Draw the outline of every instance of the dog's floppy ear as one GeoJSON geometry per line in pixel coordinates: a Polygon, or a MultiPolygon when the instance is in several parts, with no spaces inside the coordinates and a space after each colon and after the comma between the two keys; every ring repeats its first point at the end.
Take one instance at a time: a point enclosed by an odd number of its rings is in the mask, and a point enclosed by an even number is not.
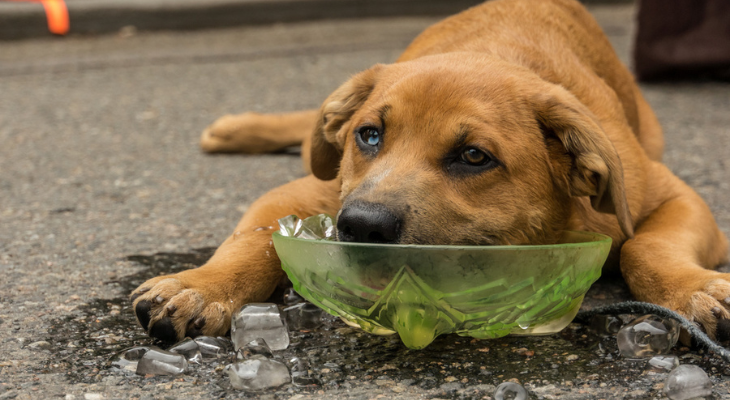
{"type": "Polygon", "coordinates": [[[617,152],[594,115],[571,94],[562,88],[555,86],[551,90],[537,95],[535,101],[537,120],[545,135],[556,136],[572,159],[572,163],[567,179],[571,196],[589,196],[593,208],[601,212],[616,214],[623,233],[629,238],[633,237],[633,223],[625,193],[622,164],[617,152]]]}
{"type": "Polygon", "coordinates": [[[367,99],[374,88],[378,73],[384,66],[376,65],[356,75],[333,92],[325,101],[321,107],[319,117],[312,136],[311,158],[310,165],[313,173],[318,179],[329,180],[336,178],[338,171],[346,134],[343,130],[348,128],[348,122],[351,117],[367,99]]]}

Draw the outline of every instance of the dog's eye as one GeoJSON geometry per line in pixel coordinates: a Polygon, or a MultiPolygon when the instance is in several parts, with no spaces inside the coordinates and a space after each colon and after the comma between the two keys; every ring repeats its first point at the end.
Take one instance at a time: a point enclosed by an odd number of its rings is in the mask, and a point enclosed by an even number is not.
{"type": "Polygon", "coordinates": [[[360,136],[361,142],[370,146],[377,146],[380,142],[380,133],[377,128],[371,127],[361,127],[358,131],[358,135],[360,136]]]}
{"type": "Polygon", "coordinates": [[[444,166],[446,171],[450,174],[460,176],[466,176],[479,174],[504,165],[488,151],[482,150],[476,147],[469,146],[454,149],[453,152],[447,154],[444,160],[444,166]]]}
{"type": "Polygon", "coordinates": [[[465,149],[461,152],[460,159],[465,163],[470,165],[479,166],[484,165],[490,162],[491,158],[481,150],[471,147],[465,149]]]}

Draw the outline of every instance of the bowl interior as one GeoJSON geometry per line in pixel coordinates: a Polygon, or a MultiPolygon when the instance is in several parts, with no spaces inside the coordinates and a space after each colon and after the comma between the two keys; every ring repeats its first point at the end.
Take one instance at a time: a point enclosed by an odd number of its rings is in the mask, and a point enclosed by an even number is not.
{"type": "Polygon", "coordinates": [[[501,246],[437,246],[348,243],[287,237],[274,233],[273,240],[283,268],[300,294],[327,311],[374,333],[399,333],[404,343],[411,348],[425,348],[437,335],[451,332],[481,338],[499,337],[508,334],[538,334],[558,331],[568,324],[577,311],[586,291],[598,277],[610,249],[611,238],[596,233],[567,231],[557,245],[501,246]]]}

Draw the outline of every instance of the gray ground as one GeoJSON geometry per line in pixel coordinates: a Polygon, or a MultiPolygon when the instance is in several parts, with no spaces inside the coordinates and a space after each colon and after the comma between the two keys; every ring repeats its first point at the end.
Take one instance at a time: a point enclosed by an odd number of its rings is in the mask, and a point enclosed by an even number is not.
{"type": "MultiPolygon", "coordinates": [[[[377,62],[392,62],[406,43],[435,18],[400,18],[394,19],[324,22],[206,31],[47,39],[0,43],[0,351],[0,398],[123,398],[177,398],[244,397],[228,388],[219,370],[191,373],[180,378],[127,376],[110,370],[102,362],[114,351],[135,343],[151,343],[134,324],[125,298],[133,286],[156,274],[201,263],[213,248],[227,236],[248,204],[267,190],[303,174],[299,159],[290,155],[249,156],[206,156],[197,150],[198,133],[219,115],[247,110],[284,111],[314,107],[350,75],[377,62]]],[[[515,378],[529,388],[534,398],[659,398],[665,374],[647,370],[644,364],[615,358],[615,346],[577,324],[560,334],[542,338],[508,338],[481,343],[448,336],[421,353],[407,351],[393,340],[365,336],[336,325],[334,329],[296,338],[313,359],[335,362],[340,368],[319,369],[324,386],[314,389],[283,388],[261,396],[265,398],[489,398],[496,383],[515,378]],[[308,351],[311,342],[318,344],[318,350],[308,351]]],[[[667,143],[665,162],[707,200],[724,232],[730,233],[730,192],[726,151],[730,146],[730,84],[697,82],[642,86],[665,128],[667,143]]],[[[632,6],[591,6],[623,59],[628,61],[632,29],[632,6]]],[[[684,363],[700,363],[713,378],[715,398],[730,398],[727,366],[698,350],[677,349],[684,363]]],[[[590,304],[627,296],[620,285],[609,281],[589,295],[590,304]]]]}

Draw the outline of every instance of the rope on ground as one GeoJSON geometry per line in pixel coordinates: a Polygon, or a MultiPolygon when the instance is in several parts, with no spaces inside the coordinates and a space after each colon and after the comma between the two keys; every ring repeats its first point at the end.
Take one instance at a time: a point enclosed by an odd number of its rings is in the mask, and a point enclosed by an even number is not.
{"type": "Polygon", "coordinates": [[[730,363],[730,352],[712,340],[701,330],[696,325],[677,313],[669,309],[654,304],[635,301],[626,301],[579,312],[575,319],[585,322],[595,315],[641,314],[639,315],[652,314],[664,318],[671,318],[677,320],[683,328],[685,328],[698,344],[702,345],[708,350],[722,357],[726,362],[730,363]]]}

